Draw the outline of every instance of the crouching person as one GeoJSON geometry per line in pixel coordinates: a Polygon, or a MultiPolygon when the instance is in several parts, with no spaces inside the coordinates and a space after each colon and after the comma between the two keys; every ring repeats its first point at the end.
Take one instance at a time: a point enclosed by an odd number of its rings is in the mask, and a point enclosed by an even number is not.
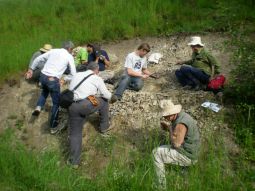
{"type": "Polygon", "coordinates": [[[196,122],[192,117],[185,112],[181,111],[182,107],[181,105],[175,105],[169,100],[163,100],[159,103],[162,110],[162,115],[166,121],[173,123],[170,127],[166,122],[162,121],[161,124],[162,129],[168,131],[170,134],[170,141],[171,145],[164,145],[154,149],[153,151],[154,163],[156,174],[158,179],[159,187],[166,190],[165,165],[163,164],[172,164],[182,166],[189,166],[197,162],[199,152],[200,142],[198,127],[197,127],[196,122]]]}
{"type": "Polygon", "coordinates": [[[99,67],[96,62],[89,63],[85,72],[80,72],[75,75],[71,81],[69,89],[73,89],[80,81],[86,77],[88,77],[74,92],[74,103],[68,108],[69,114],[69,123],[70,131],[69,129],[70,149],[70,158],[68,162],[73,166],[71,167],[77,168],[80,162],[80,159],[82,147],[82,129],[87,117],[94,112],[99,111],[100,121],[100,125],[99,129],[100,133],[106,133],[109,129],[109,106],[108,101],[112,95],[108,90],[105,85],[102,78],[98,76],[99,71],[99,67]],[[101,97],[96,97],[94,96],[100,94],[101,97]]]}

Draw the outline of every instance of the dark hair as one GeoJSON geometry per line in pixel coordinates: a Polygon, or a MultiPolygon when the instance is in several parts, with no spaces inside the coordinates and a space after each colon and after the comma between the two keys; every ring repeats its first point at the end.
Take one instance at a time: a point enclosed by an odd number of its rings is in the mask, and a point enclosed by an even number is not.
{"type": "Polygon", "coordinates": [[[92,47],[94,47],[92,43],[88,43],[87,46],[88,47],[94,48],[92,47]]]}
{"type": "Polygon", "coordinates": [[[143,43],[136,49],[139,50],[144,50],[148,52],[150,52],[150,47],[148,43],[143,43]]]}

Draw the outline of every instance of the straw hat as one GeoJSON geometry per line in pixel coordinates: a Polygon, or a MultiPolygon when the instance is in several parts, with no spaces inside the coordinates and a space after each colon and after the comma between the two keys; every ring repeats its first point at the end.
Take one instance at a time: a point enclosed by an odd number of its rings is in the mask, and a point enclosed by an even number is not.
{"type": "Polygon", "coordinates": [[[170,100],[161,100],[160,103],[160,107],[162,110],[162,116],[167,116],[179,113],[181,111],[182,107],[181,105],[174,105],[172,101],[170,100]]]}
{"type": "Polygon", "coordinates": [[[201,38],[202,37],[196,36],[195,37],[191,37],[191,39],[190,43],[188,43],[189,46],[193,46],[198,45],[203,47],[204,45],[203,43],[202,45],[201,38]]]}
{"type": "Polygon", "coordinates": [[[48,44],[44,44],[44,45],[41,49],[40,47],[40,51],[45,52],[46,52],[52,49],[52,45],[48,44]]]}

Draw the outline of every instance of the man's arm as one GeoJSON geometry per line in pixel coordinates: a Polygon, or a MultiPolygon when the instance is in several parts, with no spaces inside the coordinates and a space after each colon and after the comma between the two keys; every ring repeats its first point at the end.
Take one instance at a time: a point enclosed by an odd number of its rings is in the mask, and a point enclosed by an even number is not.
{"type": "Polygon", "coordinates": [[[108,99],[106,100],[110,100],[112,95],[111,92],[110,93],[102,79],[100,79],[98,89],[99,93],[103,96],[101,97],[108,99]]]}
{"type": "Polygon", "coordinates": [[[110,67],[110,63],[111,65],[109,57],[106,51],[105,50],[103,55],[101,55],[103,60],[106,67],[106,68],[110,67]]]}
{"type": "Polygon", "coordinates": [[[76,73],[76,67],[75,66],[73,56],[69,61],[68,63],[70,68],[70,73],[73,77],[76,73]]]}
{"type": "Polygon", "coordinates": [[[152,74],[147,68],[143,68],[142,71],[143,73],[147,75],[151,75],[152,74]]]}
{"type": "Polygon", "coordinates": [[[136,77],[140,77],[144,79],[148,78],[149,76],[149,75],[137,72],[133,71],[131,68],[127,68],[127,71],[128,75],[136,77]]]}
{"type": "Polygon", "coordinates": [[[217,73],[219,73],[219,65],[215,58],[213,56],[208,53],[207,52],[207,57],[210,64],[212,73],[211,72],[211,77],[215,77],[213,76],[217,73]]]}
{"type": "Polygon", "coordinates": [[[183,144],[185,136],[187,132],[187,127],[183,124],[177,124],[177,126],[176,126],[174,131],[173,131],[172,135],[170,135],[171,137],[172,145],[174,148],[178,148],[183,144]]]}
{"type": "Polygon", "coordinates": [[[35,70],[37,66],[38,66],[40,62],[46,62],[48,59],[50,52],[50,51],[41,55],[36,58],[35,59],[32,63],[30,67],[26,73],[25,76],[26,79],[28,79],[32,78],[33,72],[33,70],[35,70]]]}
{"type": "Polygon", "coordinates": [[[35,70],[35,69],[40,62],[46,62],[48,59],[50,52],[51,51],[47,52],[41,55],[36,58],[35,59],[30,67],[31,70],[35,70]]]}

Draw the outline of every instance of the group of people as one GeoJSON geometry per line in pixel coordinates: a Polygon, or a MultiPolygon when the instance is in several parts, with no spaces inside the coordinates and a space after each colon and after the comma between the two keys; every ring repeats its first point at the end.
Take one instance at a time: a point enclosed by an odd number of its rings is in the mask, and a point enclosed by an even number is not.
{"type": "MultiPolygon", "coordinates": [[[[109,103],[113,103],[121,99],[126,89],[137,91],[141,90],[144,84],[144,80],[153,74],[148,70],[146,56],[150,51],[150,46],[146,43],[141,44],[135,51],[127,55],[124,66],[124,73],[119,80],[118,84],[114,93],[111,93],[107,88],[103,79],[99,76],[100,72],[104,70],[110,66],[110,61],[107,52],[92,44],[88,44],[77,49],[74,58],[72,54],[75,45],[71,41],[63,42],[62,48],[56,49],[52,49],[51,45],[46,44],[38,53],[33,56],[26,74],[26,78],[30,79],[36,76],[35,73],[41,69],[39,80],[41,84],[42,91],[37,103],[36,108],[31,115],[38,116],[43,108],[49,93],[51,97],[53,105],[51,110],[50,125],[50,133],[54,134],[59,131],[58,124],[58,119],[60,92],[60,87],[63,82],[62,75],[68,70],[70,82],[69,89],[72,90],[83,80],[84,80],[78,88],[74,90],[74,101],[68,109],[69,121],[70,156],[69,163],[76,169],[80,162],[82,146],[82,129],[87,117],[98,110],[100,121],[99,132],[103,134],[107,133],[111,128],[109,118],[109,103]]],[[[167,145],[161,146],[153,150],[155,168],[159,183],[162,188],[166,188],[165,171],[164,164],[174,164],[182,166],[188,166],[197,162],[200,144],[199,133],[196,121],[188,114],[182,111],[182,105],[176,105],[170,100],[161,100],[159,105],[162,111],[162,116],[165,120],[161,122],[162,129],[168,131],[171,145],[167,145]]],[[[188,89],[200,90],[205,88],[211,78],[218,73],[219,66],[213,56],[204,50],[200,37],[192,37],[189,45],[193,52],[191,60],[177,63],[183,65],[175,73],[177,78],[181,85],[188,89]]]]}

